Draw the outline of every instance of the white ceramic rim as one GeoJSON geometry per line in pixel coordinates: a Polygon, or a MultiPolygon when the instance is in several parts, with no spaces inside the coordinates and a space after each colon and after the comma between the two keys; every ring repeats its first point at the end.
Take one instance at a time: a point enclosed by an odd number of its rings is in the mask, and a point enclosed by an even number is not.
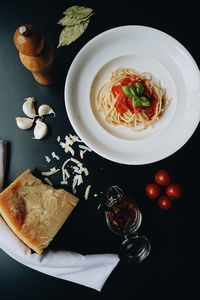
{"type": "MultiPolygon", "coordinates": [[[[200,117],[200,75],[198,67],[193,58],[186,48],[175,39],[162,31],[150,27],[131,25],[114,28],[104,32],[95,37],[86,44],[77,54],[70,67],[66,78],[64,95],[66,110],[70,121],[74,129],[81,139],[95,152],[105,158],[118,163],[134,165],[146,164],[158,161],[167,157],[179,150],[188,140],[192,135],[198,125],[200,117]],[[164,71],[153,71],[153,73],[160,72],[168,77],[171,83],[170,89],[174,94],[175,100],[168,117],[161,130],[155,130],[153,133],[141,138],[136,136],[123,138],[121,134],[117,135],[103,126],[95,116],[90,101],[90,97],[91,87],[97,74],[105,65],[110,63],[113,59],[117,61],[122,57],[137,58],[145,57],[147,63],[149,67],[155,65],[150,61],[155,61],[158,66],[162,66],[164,71]],[[175,90],[173,90],[173,84],[174,82],[175,90]]],[[[138,65],[138,69],[142,66],[138,65]]]]}

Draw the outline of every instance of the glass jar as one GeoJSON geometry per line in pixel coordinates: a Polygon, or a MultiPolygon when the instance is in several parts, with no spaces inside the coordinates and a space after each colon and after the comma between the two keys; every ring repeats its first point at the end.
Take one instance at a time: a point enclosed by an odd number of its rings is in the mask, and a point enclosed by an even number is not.
{"type": "Polygon", "coordinates": [[[149,255],[151,246],[147,238],[142,235],[138,235],[138,230],[141,224],[142,220],[142,215],[137,203],[127,196],[120,187],[116,186],[111,186],[107,191],[107,200],[104,207],[104,211],[107,224],[110,230],[116,234],[123,236],[124,240],[120,247],[119,255],[121,259],[127,262],[140,262],[149,255]]]}

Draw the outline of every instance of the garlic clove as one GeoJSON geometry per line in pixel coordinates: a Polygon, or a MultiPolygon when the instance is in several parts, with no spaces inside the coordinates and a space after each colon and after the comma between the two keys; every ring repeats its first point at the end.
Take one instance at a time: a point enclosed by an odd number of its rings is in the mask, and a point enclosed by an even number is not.
{"type": "Polygon", "coordinates": [[[34,97],[29,97],[24,99],[27,100],[24,103],[22,107],[23,112],[29,117],[31,118],[35,118],[37,116],[36,111],[34,104],[35,100],[34,97]]]}
{"type": "Polygon", "coordinates": [[[34,120],[35,119],[32,119],[24,117],[16,117],[15,120],[16,118],[16,123],[19,128],[25,130],[26,130],[32,127],[34,120]]]}
{"type": "Polygon", "coordinates": [[[39,119],[37,119],[36,122],[36,124],[34,128],[34,137],[32,138],[37,139],[39,140],[43,138],[47,135],[48,131],[48,127],[47,127],[46,123],[45,123],[39,119]]]}
{"type": "Polygon", "coordinates": [[[53,114],[55,118],[55,113],[53,109],[48,105],[46,104],[44,104],[40,106],[38,110],[38,113],[40,117],[44,115],[53,114]]]}

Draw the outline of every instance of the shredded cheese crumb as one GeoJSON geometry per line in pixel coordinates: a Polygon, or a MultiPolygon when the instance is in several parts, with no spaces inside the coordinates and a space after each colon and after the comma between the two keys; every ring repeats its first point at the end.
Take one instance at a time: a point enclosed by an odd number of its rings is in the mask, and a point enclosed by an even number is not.
{"type": "Polygon", "coordinates": [[[69,136],[73,142],[77,142],[82,143],[82,140],[79,139],[78,136],[69,134],[69,136]]]}
{"type": "Polygon", "coordinates": [[[90,188],[91,190],[91,185],[88,185],[85,191],[85,195],[84,196],[85,200],[87,200],[89,196],[90,188]]]}
{"type": "Polygon", "coordinates": [[[86,151],[84,150],[85,151],[81,150],[79,151],[80,155],[80,158],[83,159],[83,156],[86,151]]]}
{"type": "Polygon", "coordinates": [[[53,158],[56,158],[54,159],[60,160],[60,157],[58,155],[57,156],[55,152],[52,152],[51,154],[53,158]]]}
{"type": "Polygon", "coordinates": [[[75,153],[73,149],[70,145],[63,142],[60,142],[60,146],[63,148],[66,153],[70,152],[72,156],[74,156],[74,152],[75,153]]]}
{"type": "Polygon", "coordinates": [[[45,177],[44,180],[48,185],[53,186],[53,184],[50,180],[49,178],[45,177]]]}
{"type": "Polygon", "coordinates": [[[68,181],[61,181],[60,184],[63,185],[68,185],[68,181]]]}
{"type": "Polygon", "coordinates": [[[84,145],[79,145],[79,148],[87,151],[92,152],[92,150],[88,147],[84,145]]]}
{"type": "Polygon", "coordinates": [[[48,156],[45,156],[45,159],[48,163],[52,161],[51,160],[48,156]]]}
{"type": "MultiPolygon", "coordinates": [[[[60,182],[61,185],[67,185],[69,182],[69,178],[72,177],[72,190],[75,195],[77,191],[76,188],[85,182],[84,181],[84,177],[89,175],[89,172],[87,168],[78,159],[74,158],[75,152],[75,151],[72,147],[74,143],[83,143],[78,136],[70,134],[65,136],[64,141],[61,141],[61,137],[59,136],[57,137],[57,141],[62,148],[63,148],[65,153],[70,154],[71,154],[71,157],[67,158],[63,163],[61,169],[62,175],[62,179],[60,182]]],[[[47,177],[52,175],[60,171],[60,169],[55,167],[49,169],[49,171],[43,172],[42,173],[43,176],[48,176],[43,179],[48,183],[48,184],[53,185],[52,183],[47,177]]],[[[80,157],[82,160],[83,158],[85,153],[88,152],[92,152],[92,150],[88,147],[82,144],[78,146],[80,157]]],[[[89,196],[90,188],[91,190],[91,185],[87,185],[85,192],[84,197],[87,200],[89,196]]],[[[60,157],[53,151],[51,155],[53,159],[60,160],[60,157]]],[[[52,160],[49,156],[45,156],[45,158],[48,163],[52,160]]],[[[98,194],[94,194],[94,198],[98,196],[98,194]]]]}
{"type": "Polygon", "coordinates": [[[59,167],[57,170],[54,166],[53,168],[50,168],[50,171],[44,172],[42,172],[42,175],[45,176],[50,176],[58,172],[59,171],[60,171],[59,167]]]}

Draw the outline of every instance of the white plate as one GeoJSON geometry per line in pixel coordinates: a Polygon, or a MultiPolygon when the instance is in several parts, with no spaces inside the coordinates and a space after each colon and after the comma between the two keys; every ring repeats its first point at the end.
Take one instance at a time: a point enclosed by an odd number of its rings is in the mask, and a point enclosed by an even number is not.
{"type": "Polygon", "coordinates": [[[83,141],[94,151],[105,158],[119,163],[135,165],[151,163],[167,157],[182,147],[188,140],[196,129],[200,119],[200,75],[199,70],[194,60],[187,50],[176,40],[167,34],[156,29],[143,26],[124,26],[109,30],[95,37],[82,48],[73,61],[68,72],[65,85],[65,103],[68,116],[71,123],[74,129],[83,141]],[[139,133],[127,128],[120,126],[113,126],[107,123],[101,113],[99,113],[96,104],[96,95],[97,91],[102,84],[106,82],[113,70],[120,66],[132,68],[142,72],[148,72],[152,74],[154,80],[161,80],[162,85],[166,88],[167,96],[173,100],[161,119],[150,129],[139,133]]]}

